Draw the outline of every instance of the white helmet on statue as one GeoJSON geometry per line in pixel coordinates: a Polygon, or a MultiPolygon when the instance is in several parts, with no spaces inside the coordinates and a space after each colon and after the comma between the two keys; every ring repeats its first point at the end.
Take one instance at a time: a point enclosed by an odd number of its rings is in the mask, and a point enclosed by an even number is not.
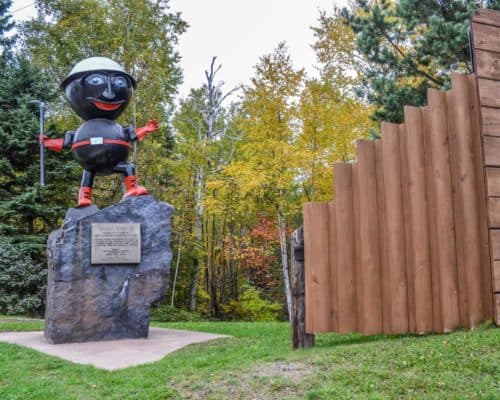
{"type": "Polygon", "coordinates": [[[136,81],[131,75],[127,73],[121,65],[114,61],[108,58],[104,57],[90,57],[79,62],[74,66],[66,78],[62,82],[60,86],[63,90],[69,82],[79,75],[83,75],[90,72],[97,71],[102,71],[119,72],[129,77],[131,81],[134,88],[136,87],[136,81]]]}

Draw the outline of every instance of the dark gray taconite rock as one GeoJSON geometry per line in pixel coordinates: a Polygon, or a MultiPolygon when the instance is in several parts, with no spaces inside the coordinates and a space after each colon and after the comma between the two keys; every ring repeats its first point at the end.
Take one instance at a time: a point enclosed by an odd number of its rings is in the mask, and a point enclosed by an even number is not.
{"type": "Polygon", "coordinates": [[[173,209],[171,205],[158,201],[151,196],[132,196],[114,205],[100,210],[95,206],[68,210],[62,228],[51,233],[48,240],[48,277],[45,337],[51,344],[63,343],[108,340],[124,338],[144,338],[148,337],[150,308],[151,303],[160,299],[166,292],[169,277],[172,254],[170,247],[171,224],[173,209]],[[141,223],[141,264],[91,264],[91,223],[141,223]]]}

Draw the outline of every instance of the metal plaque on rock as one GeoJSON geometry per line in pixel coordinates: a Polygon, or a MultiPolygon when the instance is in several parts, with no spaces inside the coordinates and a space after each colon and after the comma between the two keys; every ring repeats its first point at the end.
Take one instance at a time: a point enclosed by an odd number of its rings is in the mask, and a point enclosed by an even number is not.
{"type": "Polygon", "coordinates": [[[141,224],[137,223],[91,223],[91,264],[119,264],[140,263],[141,259],[141,224]]]}

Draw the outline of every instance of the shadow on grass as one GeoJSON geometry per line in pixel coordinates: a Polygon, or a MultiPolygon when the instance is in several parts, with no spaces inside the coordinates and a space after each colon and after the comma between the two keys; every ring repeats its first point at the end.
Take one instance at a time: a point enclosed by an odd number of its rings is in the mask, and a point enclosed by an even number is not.
{"type": "MultiPolygon", "coordinates": [[[[316,342],[315,347],[320,347],[324,348],[340,346],[345,346],[383,341],[387,341],[407,339],[422,339],[432,337],[441,337],[449,335],[473,332],[462,327],[452,332],[446,333],[400,334],[392,334],[366,335],[350,333],[351,334],[324,333],[320,334],[316,334],[316,342]]],[[[474,329],[474,331],[479,331],[491,329],[497,329],[496,325],[491,321],[487,321],[474,329]]]]}

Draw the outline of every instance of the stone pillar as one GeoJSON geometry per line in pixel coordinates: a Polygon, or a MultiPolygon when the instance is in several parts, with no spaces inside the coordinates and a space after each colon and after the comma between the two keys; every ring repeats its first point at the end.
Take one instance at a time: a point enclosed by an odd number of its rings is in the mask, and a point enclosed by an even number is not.
{"type": "Polygon", "coordinates": [[[159,300],[166,292],[169,278],[172,255],[170,247],[171,224],[173,209],[171,205],[158,201],[151,196],[131,196],[114,205],[100,210],[95,206],[68,210],[61,229],[51,233],[48,240],[48,276],[45,337],[51,344],[108,340],[126,338],[147,338],[151,303],[159,300]],[[91,227],[92,223],[140,223],[140,263],[132,264],[91,264],[91,227]]]}

